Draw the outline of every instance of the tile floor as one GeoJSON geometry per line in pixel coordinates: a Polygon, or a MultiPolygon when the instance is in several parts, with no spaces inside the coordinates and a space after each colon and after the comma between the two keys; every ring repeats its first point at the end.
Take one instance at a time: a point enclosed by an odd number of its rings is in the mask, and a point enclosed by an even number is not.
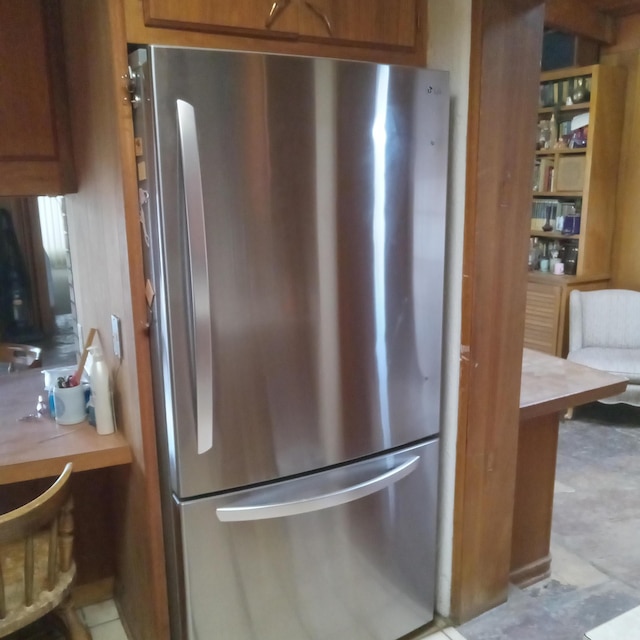
{"type": "MultiPolygon", "coordinates": [[[[510,591],[508,602],[459,627],[458,631],[468,640],[580,640],[589,632],[602,625],[600,632],[619,622],[616,618],[640,605],[640,410],[626,405],[595,404],[575,409],[574,420],[561,422],[552,531],[552,575],[549,579],[523,590],[514,587],[510,591]]],[[[615,640],[640,640],[640,627],[615,636],[615,640]]]]}
{"type": "MultiPolygon", "coordinates": [[[[79,613],[91,631],[93,640],[129,640],[119,619],[119,613],[113,600],[109,600],[79,609],[79,613]]],[[[64,640],[62,633],[45,617],[29,626],[6,637],[6,640],[64,640]]]]}
{"type": "Polygon", "coordinates": [[[109,600],[104,602],[88,606],[81,609],[80,612],[91,632],[93,640],[127,640],[127,636],[119,619],[119,613],[113,600],[109,600]]]}
{"type": "Polygon", "coordinates": [[[452,627],[448,627],[448,628],[438,631],[429,635],[423,636],[416,640],[466,640],[456,629],[452,627]]]}

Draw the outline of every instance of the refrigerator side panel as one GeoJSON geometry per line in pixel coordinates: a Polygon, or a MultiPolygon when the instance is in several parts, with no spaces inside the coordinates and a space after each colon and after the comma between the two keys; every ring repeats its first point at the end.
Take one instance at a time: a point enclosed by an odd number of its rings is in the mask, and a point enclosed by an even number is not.
{"type": "Polygon", "coordinates": [[[438,441],[319,474],[213,498],[200,499],[179,505],[184,551],[188,638],[192,640],[281,640],[286,637],[307,640],[345,639],[356,640],[394,640],[428,623],[433,618],[438,448],[438,441]],[[332,507],[323,503],[310,507],[313,486],[339,504],[332,507]],[[352,476],[357,489],[366,494],[352,500],[343,484],[352,476]],[[368,486],[382,474],[384,487],[368,486]]]}

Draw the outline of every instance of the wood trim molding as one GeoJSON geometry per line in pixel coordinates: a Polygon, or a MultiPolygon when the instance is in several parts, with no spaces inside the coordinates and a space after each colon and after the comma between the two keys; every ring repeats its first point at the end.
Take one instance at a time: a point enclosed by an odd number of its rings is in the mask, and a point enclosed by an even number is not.
{"type": "Polygon", "coordinates": [[[114,588],[114,581],[113,577],[108,577],[90,583],[74,586],[73,591],[73,600],[75,608],[82,608],[86,606],[99,603],[109,599],[113,598],[114,588]]]}
{"type": "Polygon", "coordinates": [[[534,142],[544,10],[541,0],[473,0],[472,21],[462,307],[461,360],[454,524],[451,611],[453,621],[463,622],[506,600],[509,576],[519,405],[519,395],[526,289],[526,259],[530,203],[530,180],[534,142]]]}
{"type": "MultiPolygon", "coordinates": [[[[146,296],[142,248],[143,242],[140,220],[137,181],[137,166],[133,150],[135,146],[131,108],[126,100],[129,96],[123,78],[128,66],[127,44],[125,40],[125,18],[122,3],[107,2],[113,46],[112,84],[117,88],[112,97],[118,116],[118,129],[121,173],[126,234],[122,241],[127,247],[134,335],[136,371],[140,417],[140,431],[141,443],[140,460],[145,472],[138,488],[146,505],[143,521],[148,549],[148,576],[151,580],[150,590],[151,600],[146,627],[153,630],[152,637],[159,639],[169,637],[169,618],[167,598],[167,582],[160,497],[160,482],[156,442],[147,300],[146,296]]],[[[135,603],[123,598],[119,604],[127,627],[141,626],[140,615],[135,603]]],[[[132,555],[136,553],[136,544],[130,542],[130,547],[120,559],[121,575],[126,574],[124,565],[132,555]]],[[[135,526],[135,517],[130,517],[128,524],[130,529],[135,526]]]]}
{"type": "Polygon", "coordinates": [[[582,0],[547,0],[545,4],[545,17],[544,21],[546,27],[588,38],[609,45],[614,44],[616,39],[616,26],[615,21],[612,17],[601,12],[582,0]]]}

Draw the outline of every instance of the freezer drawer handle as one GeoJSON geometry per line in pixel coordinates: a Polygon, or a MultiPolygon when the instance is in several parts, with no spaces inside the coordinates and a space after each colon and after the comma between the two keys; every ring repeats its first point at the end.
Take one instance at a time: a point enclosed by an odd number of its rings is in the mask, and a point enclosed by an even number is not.
{"type": "Polygon", "coordinates": [[[187,227],[192,298],[192,315],[193,319],[196,396],[197,451],[200,455],[213,447],[213,432],[214,402],[212,389],[213,374],[209,276],[205,226],[205,216],[195,115],[193,106],[182,100],[177,100],[177,111],[187,227]]]}
{"type": "MultiPolygon", "coordinates": [[[[302,499],[268,504],[243,504],[236,506],[230,506],[220,507],[216,509],[218,520],[227,522],[250,521],[291,516],[320,510],[337,506],[360,499],[389,487],[415,470],[420,460],[420,456],[413,456],[397,466],[375,477],[347,488],[332,492],[302,499]]],[[[272,488],[268,487],[260,497],[264,500],[265,493],[272,488]]]]}

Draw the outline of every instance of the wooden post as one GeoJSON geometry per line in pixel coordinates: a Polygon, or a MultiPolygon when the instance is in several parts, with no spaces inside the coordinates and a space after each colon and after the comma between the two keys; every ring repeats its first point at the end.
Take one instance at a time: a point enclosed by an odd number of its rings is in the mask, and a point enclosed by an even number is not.
{"type": "Polygon", "coordinates": [[[460,386],[454,524],[451,617],[461,623],[506,600],[509,576],[521,366],[526,288],[526,257],[529,227],[531,183],[543,28],[544,7],[540,0],[473,0],[472,19],[463,282],[460,386]]]}

